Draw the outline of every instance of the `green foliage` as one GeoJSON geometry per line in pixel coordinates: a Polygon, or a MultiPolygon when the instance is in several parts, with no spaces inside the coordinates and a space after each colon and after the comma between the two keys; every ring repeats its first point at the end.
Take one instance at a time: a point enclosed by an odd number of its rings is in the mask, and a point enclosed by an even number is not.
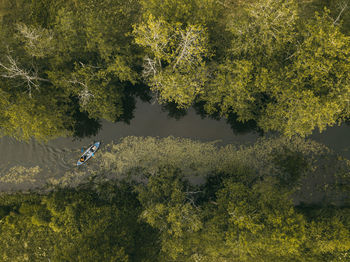
{"type": "Polygon", "coordinates": [[[98,196],[96,192],[91,189],[69,190],[59,190],[46,195],[38,195],[31,193],[22,201],[24,195],[2,195],[0,206],[2,206],[3,216],[0,222],[0,227],[2,234],[0,249],[0,256],[3,261],[50,261],[135,261],[152,261],[152,256],[157,249],[154,241],[155,231],[136,220],[140,211],[138,202],[134,195],[130,192],[130,188],[122,185],[118,187],[112,185],[107,188],[102,185],[100,190],[106,190],[109,194],[108,199],[98,196]],[[146,239],[151,243],[142,243],[146,239]],[[8,200],[12,203],[9,209],[8,200]]]}
{"type": "MultiPolygon", "coordinates": [[[[138,176],[144,174],[155,174],[161,166],[171,165],[181,169],[185,176],[208,174],[212,169],[220,166],[220,157],[215,158],[219,153],[217,147],[212,143],[203,143],[191,140],[171,137],[160,139],[152,137],[126,137],[116,144],[112,144],[105,152],[101,152],[102,168],[114,174],[118,177],[127,174],[138,176]]],[[[227,153],[227,158],[231,157],[227,153]]],[[[220,156],[224,157],[224,153],[220,156]]]]}
{"type": "Polygon", "coordinates": [[[350,46],[349,37],[340,32],[340,27],[330,17],[327,8],[320,16],[316,13],[315,17],[304,20],[298,18],[299,7],[292,1],[257,1],[244,5],[243,11],[233,17],[233,22],[228,26],[233,36],[231,48],[227,54],[227,58],[223,64],[218,66],[214,73],[214,78],[207,86],[202,99],[207,102],[206,109],[210,114],[217,111],[224,115],[233,112],[238,114],[238,119],[242,121],[255,120],[262,129],[278,131],[289,137],[297,134],[303,136],[311,134],[316,128],[322,131],[327,127],[339,123],[349,116],[349,54],[350,46]]]}
{"type": "Polygon", "coordinates": [[[40,173],[41,169],[37,165],[36,167],[28,168],[21,166],[16,166],[14,167],[13,167],[8,171],[0,176],[0,181],[1,183],[5,183],[8,185],[8,189],[11,189],[11,185],[16,184],[35,184],[36,180],[36,176],[40,173]]]}
{"type": "Polygon", "coordinates": [[[349,226],[349,208],[338,208],[334,207],[318,208],[305,206],[300,209],[306,216],[310,222],[307,230],[308,238],[304,247],[310,252],[309,256],[318,261],[345,261],[349,259],[350,235],[349,226]]]}
{"type": "Polygon", "coordinates": [[[218,57],[225,56],[225,52],[231,39],[230,40],[230,35],[226,29],[227,21],[230,21],[229,12],[230,8],[224,3],[226,1],[204,0],[143,0],[139,2],[142,6],[143,20],[146,22],[150,15],[151,15],[157,19],[161,19],[170,24],[180,23],[186,26],[189,25],[200,25],[208,31],[208,45],[211,51],[207,55],[218,57]]]}
{"type": "Polygon", "coordinates": [[[250,119],[254,119],[258,106],[254,92],[255,87],[252,83],[253,73],[253,66],[251,62],[246,60],[239,60],[232,63],[228,61],[224,64],[218,66],[214,74],[215,76],[202,98],[208,103],[205,106],[206,111],[210,113],[216,112],[219,106],[221,114],[228,116],[228,114],[234,107],[234,112],[238,114],[238,120],[245,121],[250,119]]]}
{"type": "Polygon", "coordinates": [[[195,204],[196,196],[199,192],[192,191],[193,187],[191,187],[181,174],[179,170],[169,166],[164,166],[159,169],[157,173],[149,176],[146,185],[140,185],[135,189],[138,193],[138,198],[143,208],[140,218],[153,227],[159,230],[162,249],[162,253],[160,255],[163,259],[172,261],[185,260],[192,252],[193,247],[188,241],[192,241],[192,236],[202,228],[201,213],[200,208],[195,204]]]}
{"type": "MultiPolygon", "coordinates": [[[[62,185],[71,187],[63,189],[56,188],[45,194],[30,193],[0,194],[0,256],[3,261],[111,261],[278,261],[347,261],[349,257],[350,240],[350,209],[345,207],[328,205],[328,194],[341,193],[329,188],[323,199],[300,198],[296,192],[309,176],[319,184],[326,167],[330,166],[331,175],[340,171],[348,175],[349,166],[333,157],[325,146],[299,138],[262,139],[254,145],[237,149],[230,145],[220,148],[211,143],[202,143],[184,139],[166,138],[162,139],[129,137],[114,145],[110,145],[108,152],[102,152],[102,164],[98,171],[88,169],[77,172],[71,171],[62,185]],[[319,206],[296,205],[302,201],[323,204],[319,206]],[[88,178],[89,182],[79,186],[79,180],[88,178]],[[129,182],[123,181],[122,177],[127,177],[129,182]]],[[[3,182],[18,179],[31,179],[30,174],[39,170],[17,167],[6,176],[0,176],[3,182]]]]}
{"type": "Polygon", "coordinates": [[[67,130],[72,130],[77,120],[72,118],[72,112],[79,110],[94,119],[103,118],[113,122],[123,118],[128,86],[132,87],[142,81],[148,85],[160,102],[171,102],[184,110],[197,102],[205,103],[206,113],[227,116],[235,113],[240,121],[254,121],[264,131],[278,131],[289,137],[296,135],[307,136],[317,129],[322,131],[349,118],[349,70],[350,44],[349,35],[349,2],[345,0],[330,1],[262,0],[241,1],[237,0],[216,1],[212,0],[146,0],[115,1],[109,0],[63,1],[41,0],[26,1],[20,0],[13,1],[3,0],[0,5],[2,58],[0,62],[0,68],[3,81],[1,88],[6,93],[0,104],[6,109],[15,100],[19,107],[28,108],[27,104],[18,98],[26,91],[33,100],[30,114],[25,114],[22,110],[11,109],[9,121],[0,122],[4,134],[10,134],[23,139],[34,137],[48,139],[67,134],[67,130]],[[57,123],[57,127],[49,132],[41,127],[37,122],[57,123]],[[45,100],[54,103],[53,114],[41,111],[41,105],[46,108],[45,100]],[[19,119],[28,129],[20,132],[15,119],[19,119]],[[37,121],[31,123],[30,118],[38,111],[37,121]],[[77,108],[72,106],[77,99],[80,103],[77,108]],[[61,109],[62,104],[71,105],[61,109]],[[45,95],[38,94],[45,89],[45,95]]]}
{"type": "Polygon", "coordinates": [[[175,237],[181,237],[187,232],[197,232],[201,227],[201,223],[195,208],[193,201],[189,195],[194,192],[189,192],[189,185],[187,185],[180,174],[179,170],[169,167],[162,167],[157,174],[149,176],[146,188],[140,185],[137,189],[139,199],[144,209],[140,217],[153,227],[159,230],[175,237]]]}
{"type": "Polygon", "coordinates": [[[75,125],[72,113],[75,109],[72,102],[79,98],[80,111],[88,113],[90,117],[95,119],[102,118],[115,121],[123,115],[125,84],[136,84],[139,78],[135,70],[140,67],[138,55],[139,51],[132,43],[132,25],[137,19],[139,15],[139,6],[138,1],[86,1],[82,2],[68,1],[35,0],[30,3],[4,1],[4,12],[1,23],[2,30],[1,37],[1,44],[3,57],[0,61],[1,76],[4,80],[0,90],[6,92],[0,103],[5,111],[4,121],[0,122],[2,134],[26,140],[33,137],[43,140],[69,134],[75,125]],[[31,100],[22,95],[26,91],[31,100]]]}
{"type": "Polygon", "coordinates": [[[228,29],[233,33],[232,50],[232,54],[238,58],[241,57],[248,57],[264,61],[263,53],[267,59],[276,55],[276,51],[279,51],[287,45],[295,40],[296,35],[295,30],[296,24],[298,17],[298,9],[295,1],[287,1],[283,0],[273,1],[272,0],[262,1],[257,1],[247,2],[237,13],[233,14],[232,21],[228,25],[228,29]]]}
{"type": "Polygon", "coordinates": [[[73,120],[65,112],[66,108],[62,105],[59,105],[58,97],[49,97],[42,93],[37,96],[33,99],[28,98],[28,94],[19,94],[10,98],[10,94],[3,92],[4,96],[2,96],[0,104],[2,115],[0,120],[1,132],[2,135],[8,135],[21,140],[28,140],[32,137],[42,140],[47,140],[50,138],[69,135],[70,133],[67,128],[73,120]]]}
{"type": "Polygon", "coordinates": [[[117,117],[121,116],[123,112],[122,104],[123,92],[123,85],[116,81],[113,82],[113,76],[104,70],[100,70],[92,66],[85,65],[81,63],[80,65],[75,64],[75,70],[71,76],[71,80],[62,80],[69,83],[68,89],[76,96],[79,98],[80,109],[89,113],[89,116],[95,119],[101,117],[110,121],[115,121],[117,117]]]}
{"type": "Polygon", "coordinates": [[[261,122],[269,129],[277,130],[277,126],[284,126],[283,132],[288,135],[296,133],[304,135],[310,134],[317,127],[321,132],[325,129],[327,125],[333,125],[337,122],[349,116],[349,104],[350,84],[348,75],[350,62],[350,38],[340,33],[339,27],[335,26],[329,18],[327,9],[322,16],[316,15],[316,20],[310,22],[302,32],[304,41],[299,47],[292,59],[292,63],[285,67],[285,79],[290,85],[277,98],[278,103],[269,104],[266,109],[266,116],[262,117],[261,122]]]}
{"type": "MultiPolygon", "coordinates": [[[[117,178],[127,174],[137,179],[140,175],[147,174],[155,174],[161,166],[170,165],[180,169],[183,175],[187,178],[197,176],[201,177],[210,175],[214,173],[234,174],[239,178],[248,181],[258,176],[274,176],[282,180],[293,177],[297,177],[296,172],[301,177],[312,174],[314,168],[319,165],[325,155],[330,152],[327,148],[315,142],[295,137],[294,139],[280,138],[262,139],[252,146],[237,148],[233,145],[219,146],[212,142],[205,143],[188,139],[170,137],[164,138],[144,137],[127,137],[122,139],[119,143],[110,145],[105,152],[101,152],[101,168],[107,171],[109,177],[117,178]],[[283,159],[289,162],[282,162],[283,159]]],[[[76,176],[80,176],[77,172],[76,176]]]]}
{"type": "Polygon", "coordinates": [[[50,31],[46,29],[38,27],[29,27],[25,24],[17,24],[18,34],[18,38],[25,43],[24,50],[30,55],[34,57],[38,57],[39,58],[49,56],[54,52],[54,47],[52,44],[53,37],[50,31]]]}
{"type": "MultiPolygon", "coordinates": [[[[146,185],[140,184],[137,188],[138,196],[143,207],[141,218],[153,227],[160,231],[162,250],[161,256],[163,260],[168,261],[235,261],[339,261],[347,258],[350,227],[348,222],[349,210],[345,209],[334,208],[334,212],[327,212],[327,208],[317,208],[312,216],[293,206],[290,195],[290,191],[280,187],[280,182],[272,177],[266,177],[252,182],[236,176],[232,173],[223,177],[214,191],[194,189],[190,190],[190,186],[178,169],[163,167],[149,177],[146,185]]],[[[206,184],[205,188],[212,185],[206,184]]],[[[206,183],[212,183],[210,179],[206,183]]]]}
{"type": "Polygon", "coordinates": [[[138,52],[131,43],[130,33],[132,29],[132,25],[138,14],[138,4],[136,0],[129,3],[122,1],[118,4],[113,1],[92,1],[76,4],[72,10],[60,9],[53,29],[55,36],[56,53],[52,60],[54,66],[48,73],[54,84],[63,87],[68,95],[73,95],[79,98],[80,110],[88,112],[90,118],[102,118],[113,121],[122,115],[124,85],[120,82],[136,83],[138,77],[134,69],[137,65],[136,57],[138,52]],[[62,69],[57,71],[57,67],[62,69]]]}
{"type": "MultiPolygon", "coordinates": [[[[326,214],[326,208],[316,208],[313,216],[307,215],[294,207],[287,192],[276,188],[276,180],[270,178],[252,185],[245,185],[231,178],[225,178],[222,183],[222,187],[217,191],[215,202],[211,201],[206,210],[207,219],[203,226],[203,234],[200,242],[201,248],[199,255],[204,261],[253,261],[341,261],[347,257],[349,227],[347,219],[350,210],[334,208],[336,212],[326,214]]],[[[305,211],[311,209],[305,207],[305,211]]]]}
{"type": "Polygon", "coordinates": [[[277,151],[274,153],[275,157],[274,161],[278,169],[282,171],[280,176],[278,177],[280,184],[290,186],[295,182],[299,181],[300,177],[304,175],[310,168],[312,164],[304,158],[306,157],[302,152],[294,151],[286,147],[279,152],[277,151]]]}
{"type": "MultiPolygon", "coordinates": [[[[115,172],[115,178],[129,173],[140,182],[140,176],[147,180],[138,186],[136,190],[143,209],[140,218],[159,231],[162,251],[160,257],[165,261],[277,261],[321,261],[322,255],[334,260],[346,257],[347,238],[349,231],[348,223],[342,218],[338,224],[333,216],[328,219],[334,222],[320,224],[315,218],[311,219],[292,204],[291,200],[305,178],[315,175],[320,176],[327,157],[330,152],[325,147],[303,139],[295,138],[290,140],[285,138],[262,140],[253,146],[237,149],[230,146],[218,148],[211,144],[203,144],[187,140],[170,138],[162,139],[130,137],[111,147],[104,155],[104,173],[109,173],[109,179],[113,179],[110,172],[115,172]],[[188,183],[195,175],[208,177],[204,185],[198,186],[188,183]],[[343,240],[343,247],[331,250],[337,235],[343,240]],[[320,228],[326,231],[334,229],[334,234],[323,233],[317,238],[313,232],[319,232],[320,228]],[[310,249],[311,245],[329,246],[330,250],[310,249]]],[[[330,160],[334,168],[329,172],[334,172],[338,164],[330,160]]],[[[325,214],[321,212],[320,217],[325,218],[325,214]]],[[[311,201],[308,197],[301,201],[311,201]]],[[[348,212],[344,210],[343,217],[348,212]]]]}
{"type": "Polygon", "coordinates": [[[175,22],[194,24],[198,23],[205,24],[217,19],[217,15],[221,10],[220,5],[218,5],[217,1],[209,0],[168,0],[163,1],[157,0],[140,0],[143,9],[143,13],[147,18],[150,14],[157,18],[162,18],[169,22],[175,22]]]}
{"type": "Polygon", "coordinates": [[[275,191],[273,187],[273,181],[269,180],[265,182],[256,184],[251,188],[242,185],[238,183],[225,182],[225,187],[217,193],[218,210],[222,209],[228,220],[228,228],[226,245],[228,245],[227,249],[233,257],[237,257],[241,261],[248,261],[251,259],[277,261],[279,257],[288,260],[298,257],[300,247],[305,237],[304,232],[305,223],[302,217],[294,212],[292,204],[288,197],[282,192],[275,191]]]}
{"type": "Polygon", "coordinates": [[[202,92],[204,83],[206,81],[207,73],[205,62],[205,58],[209,56],[207,44],[207,34],[204,28],[199,25],[191,25],[184,26],[180,23],[169,23],[161,19],[155,19],[151,14],[146,23],[138,25],[133,32],[135,36],[135,42],[149,51],[144,61],[144,65],[143,76],[148,80],[152,90],[158,94],[160,101],[175,102],[181,107],[185,107],[191,104],[198,95],[202,92]]]}

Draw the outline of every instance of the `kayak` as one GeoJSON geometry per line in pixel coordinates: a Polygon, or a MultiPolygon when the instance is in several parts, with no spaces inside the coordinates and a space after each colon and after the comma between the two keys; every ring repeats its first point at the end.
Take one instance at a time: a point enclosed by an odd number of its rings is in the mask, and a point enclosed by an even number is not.
{"type": "Polygon", "coordinates": [[[77,162],[77,166],[83,165],[85,163],[91,158],[98,149],[100,145],[100,142],[96,142],[93,144],[85,151],[77,162]],[[84,159],[84,161],[81,160],[84,159]]]}

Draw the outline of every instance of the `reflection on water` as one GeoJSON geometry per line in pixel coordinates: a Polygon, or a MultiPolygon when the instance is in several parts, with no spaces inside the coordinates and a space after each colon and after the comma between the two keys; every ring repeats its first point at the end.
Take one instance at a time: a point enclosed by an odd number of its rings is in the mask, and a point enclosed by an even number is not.
{"type": "Polygon", "coordinates": [[[349,159],[350,159],[350,125],[344,124],[340,126],[331,127],[321,133],[320,133],[316,130],[310,137],[310,138],[321,143],[325,145],[336,152],[337,153],[349,159]]]}
{"type": "MultiPolygon", "coordinates": [[[[8,137],[0,138],[0,144],[2,151],[0,162],[0,171],[2,175],[13,166],[33,167],[38,166],[42,169],[40,176],[36,176],[36,185],[43,185],[51,178],[60,177],[66,172],[75,168],[75,164],[80,155],[80,149],[90,144],[94,141],[102,141],[102,146],[113,141],[117,142],[122,138],[128,136],[143,136],[166,137],[171,136],[189,138],[202,141],[210,141],[219,140],[221,145],[228,144],[242,145],[254,143],[261,134],[252,121],[242,125],[233,115],[228,119],[221,119],[216,115],[209,116],[205,115],[199,106],[185,111],[176,109],[171,103],[165,106],[149,103],[151,96],[135,99],[131,91],[129,96],[124,98],[129,100],[125,112],[120,122],[113,123],[88,119],[84,113],[79,113],[81,118],[75,134],[78,139],[70,138],[59,138],[44,144],[33,140],[26,143],[17,141],[8,137]]],[[[338,153],[350,159],[350,125],[344,124],[342,126],[330,128],[320,134],[315,132],[310,138],[324,144],[338,153]]],[[[8,190],[10,185],[0,182],[0,190],[8,190]]],[[[23,184],[13,189],[26,188],[28,185],[23,184]]],[[[93,160],[87,165],[94,166],[93,160]]]]}
{"type": "Polygon", "coordinates": [[[161,105],[162,111],[167,113],[170,118],[175,118],[173,119],[179,120],[185,116],[187,115],[188,110],[184,109],[179,109],[176,104],[177,103],[166,103],[161,105]]]}
{"type": "MultiPolygon", "coordinates": [[[[0,159],[0,170],[3,175],[12,167],[19,165],[27,167],[39,166],[42,170],[41,175],[37,178],[37,185],[46,183],[50,177],[58,177],[63,175],[67,171],[75,167],[75,163],[80,156],[80,149],[87,146],[94,141],[103,141],[102,146],[113,141],[118,142],[120,138],[127,136],[144,136],[167,137],[171,135],[177,137],[183,137],[197,140],[206,141],[220,140],[222,144],[232,143],[237,144],[250,144],[257,140],[258,135],[254,133],[247,133],[243,135],[238,135],[234,134],[225,120],[216,120],[209,118],[202,119],[193,109],[188,110],[185,115],[179,120],[173,118],[169,118],[169,114],[163,110],[165,108],[157,104],[153,104],[137,99],[133,105],[129,108],[133,108],[133,118],[129,117],[125,117],[124,121],[115,123],[104,121],[99,121],[84,119],[79,127],[80,133],[79,139],[69,138],[60,138],[50,141],[46,144],[32,140],[27,143],[17,141],[8,137],[4,137],[0,139],[0,145],[6,154],[0,159]]],[[[1,183],[0,190],[8,190],[9,185],[1,183]]],[[[26,188],[27,185],[23,184],[17,188],[26,188]]],[[[92,161],[87,165],[94,165],[92,161]]]]}
{"type": "MultiPolygon", "coordinates": [[[[231,113],[230,113],[226,119],[226,123],[230,126],[234,134],[238,135],[243,134],[254,132],[255,132],[262,136],[263,135],[263,131],[259,128],[254,120],[251,120],[244,122],[239,121],[238,118],[237,114],[231,113]]],[[[194,108],[197,114],[198,114],[203,118],[209,118],[217,120],[221,120],[222,118],[219,114],[218,112],[212,113],[214,114],[209,114],[205,111],[204,106],[204,102],[199,102],[194,105],[194,108]]]]}
{"type": "MultiPolygon", "coordinates": [[[[190,114],[192,115],[186,118],[193,118],[193,113],[199,115],[202,120],[208,119],[222,122],[223,118],[218,113],[208,114],[204,109],[204,102],[198,102],[190,109],[184,109],[178,108],[176,104],[171,102],[160,105],[153,103],[151,104],[152,97],[149,88],[145,85],[141,84],[133,85],[128,84],[123,87],[125,91],[121,103],[124,112],[120,115],[115,117],[114,122],[117,123],[123,123],[135,125],[135,121],[136,99],[143,102],[142,109],[148,102],[151,109],[152,107],[151,118],[158,122],[155,118],[163,119],[162,115],[167,114],[168,118],[167,121],[176,120],[180,120],[184,122],[183,118],[190,114]]],[[[69,128],[73,133],[73,137],[80,139],[97,136],[102,126],[100,120],[89,118],[88,113],[79,111],[78,99],[72,98],[72,103],[69,107],[73,110],[72,114],[74,121],[74,125],[69,128]]],[[[238,121],[236,114],[231,114],[224,120],[232,130],[234,135],[239,135],[253,133],[263,134],[262,130],[258,128],[255,121],[250,121],[244,122],[238,121]]],[[[137,118],[141,117],[143,113],[138,113],[137,118]]],[[[183,126],[188,130],[192,127],[189,126],[183,126]]],[[[189,135],[189,137],[196,138],[196,135],[189,135]]],[[[196,122],[200,119],[195,116],[196,122]]],[[[168,123],[164,122],[165,126],[168,123]]],[[[147,108],[145,112],[149,111],[147,108]]],[[[215,124],[212,120],[211,123],[215,124]]],[[[125,84],[119,83],[121,85],[125,84]]]]}
{"type": "Polygon", "coordinates": [[[73,137],[78,138],[88,137],[95,136],[97,135],[102,126],[100,120],[92,119],[94,118],[89,118],[87,113],[83,112],[77,111],[74,116],[77,120],[75,122],[73,130],[73,137]]]}
{"type": "MultiPolygon", "coordinates": [[[[221,117],[218,112],[212,114],[208,114],[204,109],[204,102],[199,102],[193,105],[193,110],[203,119],[210,119],[220,121],[224,119],[229,126],[232,130],[233,134],[238,135],[250,133],[257,133],[261,136],[263,135],[263,131],[257,126],[256,122],[252,120],[244,122],[239,121],[237,115],[233,113],[230,113],[227,118],[221,117]]],[[[175,103],[166,103],[161,105],[162,111],[167,113],[169,117],[174,119],[179,120],[186,116],[188,114],[188,110],[179,108],[177,106],[175,103]]]]}
{"type": "Polygon", "coordinates": [[[129,124],[130,124],[131,120],[135,117],[134,113],[136,108],[136,98],[137,98],[141,101],[146,102],[150,102],[152,97],[151,98],[151,93],[148,87],[142,83],[135,85],[131,85],[129,84],[124,87],[124,96],[122,99],[123,111],[122,115],[116,118],[114,122],[123,122],[129,124]]]}
{"type": "MultiPolygon", "coordinates": [[[[87,112],[80,111],[79,101],[76,97],[71,97],[71,102],[68,107],[72,110],[69,114],[71,114],[74,120],[72,125],[67,124],[67,129],[71,131],[74,138],[81,139],[87,137],[92,137],[97,135],[102,127],[101,120],[92,118],[90,118],[87,112]]],[[[151,99],[150,90],[146,85],[142,84],[132,85],[131,84],[115,83],[121,86],[124,90],[123,96],[121,100],[122,110],[122,114],[114,117],[114,123],[123,122],[129,124],[131,120],[135,117],[134,113],[136,106],[136,98],[144,102],[149,102],[151,99]]],[[[116,102],[115,106],[118,108],[119,104],[116,102]]]]}

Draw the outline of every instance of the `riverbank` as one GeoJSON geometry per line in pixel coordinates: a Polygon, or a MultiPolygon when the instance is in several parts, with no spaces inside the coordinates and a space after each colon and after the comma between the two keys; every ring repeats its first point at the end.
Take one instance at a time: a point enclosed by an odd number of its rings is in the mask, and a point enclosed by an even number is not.
{"type": "MultiPolygon", "coordinates": [[[[340,205],[346,201],[346,193],[341,192],[349,181],[349,160],[340,156],[325,146],[312,140],[297,138],[292,139],[282,138],[261,138],[254,145],[238,146],[233,144],[221,145],[216,142],[204,142],[182,138],[169,137],[165,138],[128,136],[122,139],[117,143],[104,144],[96,156],[84,166],[80,167],[70,166],[62,166],[59,173],[55,173],[40,165],[30,167],[17,165],[0,176],[1,190],[7,192],[22,190],[33,190],[46,191],[58,187],[66,187],[73,188],[91,181],[101,182],[125,179],[136,182],[147,181],[147,176],[154,174],[162,166],[173,166],[180,169],[185,178],[189,180],[193,185],[200,185],[211,176],[221,174],[235,174],[239,176],[247,176],[253,181],[270,177],[278,180],[281,185],[292,191],[295,204],[305,203],[310,204],[330,203],[340,205]]],[[[63,151],[67,158],[79,153],[75,151],[63,151]]]]}

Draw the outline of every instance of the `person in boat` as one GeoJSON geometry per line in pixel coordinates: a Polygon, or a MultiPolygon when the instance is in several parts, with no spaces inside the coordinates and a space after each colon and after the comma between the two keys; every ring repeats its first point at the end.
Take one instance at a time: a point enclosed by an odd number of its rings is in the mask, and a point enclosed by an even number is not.
{"type": "Polygon", "coordinates": [[[96,151],[97,147],[94,145],[91,149],[92,152],[96,151]]]}
{"type": "Polygon", "coordinates": [[[83,156],[82,156],[80,160],[80,162],[84,162],[85,160],[83,156]]]}

